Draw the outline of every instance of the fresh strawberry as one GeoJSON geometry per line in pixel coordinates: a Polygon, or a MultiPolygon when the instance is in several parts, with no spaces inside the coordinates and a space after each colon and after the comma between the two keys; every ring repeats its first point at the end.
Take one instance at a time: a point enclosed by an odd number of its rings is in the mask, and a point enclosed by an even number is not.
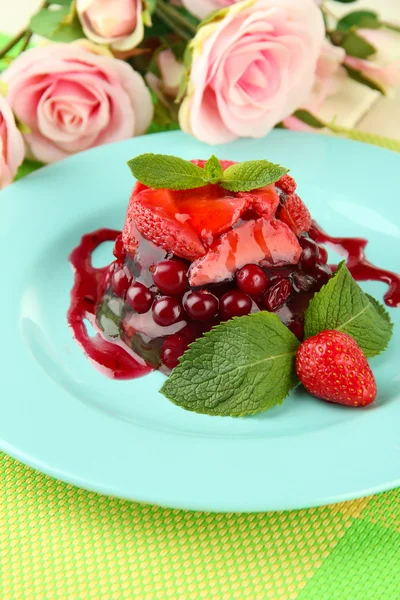
{"type": "Polygon", "coordinates": [[[297,185],[295,181],[290,175],[286,174],[275,184],[278,187],[284,192],[287,194],[291,194],[295,192],[297,185]]]}
{"type": "Polygon", "coordinates": [[[297,353],[296,366],[297,373],[300,380],[309,393],[325,400],[349,406],[364,406],[373,402],[377,394],[376,384],[373,374],[363,353],[353,338],[345,333],[334,330],[326,330],[308,339],[302,343],[297,353]]]}
{"type": "Polygon", "coordinates": [[[151,189],[138,183],[132,194],[129,205],[123,233],[124,243],[128,251],[135,251],[135,241],[132,233],[134,223],[142,235],[157,245],[181,257],[193,260],[205,254],[203,241],[210,244],[215,237],[228,230],[236,222],[249,206],[250,198],[236,198],[231,193],[216,185],[209,185],[192,190],[176,191],[165,189],[151,189]]]}
{"type": "Polygon", "coordinates": [[[268,219],[274,218],[277,209],[279,205],[280,199],[279,195],[276,190],[275,186],[272,184],[255,190],[250,192],[238,192],[238,197],[247,199],[248,202],[252,209],[261,217],[268,219]]]}
{"type": "Polygon", "coordinates": [[[310,213],[301,199],[297,194],[293,193],[286,196],[283,200],[282,206],[277,210],[277,218],[286,223],[296,236],[299,236],[306,232],[310,229],[312,220],[310,213]]]}
{"type": "MultiPolygon", "coordinates": [[[[237,163],[234,161],[224,160],[220,160],[220,164],[221,164],[223,170],[225,170],[230,166],[237,163]]],[[[199,159],[195,159],[190,161],[192,162],[192,163],[202,168],[204,168],[205,164],[206,164],[207,160],[199,159]]]]}
{"type": "Polygon", "coordinates": [[[232,278],[235,272],[246,264],[255,264],[260,263],[264,266],[271,267],[298,263],[301,253],[301,248],[296,237],[285,224],[277,220],[268,220],[260,218],[256,220],[250,220],[223,234],[213,245],[207,254],[194,262],[189,271],[189,281],[192,286],[200,286],[232,278]]]}

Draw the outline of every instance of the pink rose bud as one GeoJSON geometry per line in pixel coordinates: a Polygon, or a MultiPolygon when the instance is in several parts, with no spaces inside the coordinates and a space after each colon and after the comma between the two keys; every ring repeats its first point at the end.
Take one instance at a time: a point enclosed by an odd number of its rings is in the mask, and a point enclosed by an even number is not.
{"type": "Polygon", "coordinates": [[[32,49],[25,52],[16,59],[2,76],[8,84],[7,98],[18,119],[32,130],[24,136],[32,154],[40,161],[53,162],[74,153],[99,145],[124,139],[144,133],[151,121],[153,113],[151,97],[142,77],[126,63],[115,58],[93,54],[76,44],[63,44],[59,43],[32,49]]]}
{"type": "Polygon", "coordinates": [[[230,7],[222,19],[213,21],[201,27],[190,44],[193,59],[187,92],[180,109],[179,119],[182,129],[204,142],[213,144],[226,143],[240,137],[263,137],[278,123],[307,101],[314,83],[316,66],[325,34],[325,29],[321,12],[312,0],[257,0],[245,0],[230,7]]]}
{"type": "Polygon", "coordinates": [[[382,29],[359,29],[357,33],[364,38],[377,49],[377,53],[368,59],[362,59],[346,55],[345,64],[351,68],[361,72],[361,74],[375,83],[385,92],[396,85],[400,80],[400,61],[393,59],[388,49],[396,43],[398,43],[398,34],[382,29]]]}
{"type": "Polygon", "coordinates": [[[157,57],[157,65],[160,72],[165,94],[168,96],[175,98],[178,92],[180,81],[184,73],[185,68],[183,64],[177,60],[171,49],[167,49],[160,52],[157,57]]]}
{"type": "Polygon", "coordinates": [[[144,28],[142,18],[142,4],[141,0],[77,0],[77,11],[85,34],[87,38],[99,44],[109,44],[114,50],[121,51],[126,51],[135,47],[142,41],[144,33],[144,28]]]}
{"type": "Polygon", "coordinates": [[[13,114],[10,107],[4,98],[0,95],[0,189],[11,183],[16,174],[18,168],[23,161],[24,157],[24,144],[22,136],[16,125],[13,114]]]}

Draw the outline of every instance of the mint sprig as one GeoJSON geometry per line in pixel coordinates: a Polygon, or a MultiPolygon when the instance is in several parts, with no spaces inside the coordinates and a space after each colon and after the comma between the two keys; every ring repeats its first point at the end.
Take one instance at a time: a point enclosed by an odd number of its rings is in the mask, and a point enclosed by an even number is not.
{"type": "Polygon", "coordinates": [[[300,343],[292,333],[279,319],[276,315],[264,311],[258,313],[232,319],[215,327],[192,344],[161,389],[161,393],[174,403],[190,411],[211,415],[240,417],[261,412],[281,403],[288,393],[298,382],[295,370],[295,356],[300,343]]]}
{"type": "Polygon", "coordinates": [[[266,186],[277,181],[289,171],[285,168],[265,160],[249,161],[232,165],[224,171],[218,158],[213,155],[207,162],[203,169],[184,159],[168,155],[146,153],[133,158],[127,163],[134,177],[145,185],[152,188],[165,188],[175,190],[192,189],[204,186],[208,184],[217,184],[232,192],[248,191],[266,186]]]}
{"type": "Polygon", "coordinates": [[[352,276],[343,261],[339,265],[335,275],[314,297],[311,301],[305,316],[305,338],[311,337],[324,330],[333,329],[345,332],[354,338],[364,353],[366,357],[372,357],[385,350],[391,338],[393,325],[387,312],[378,301],[364,293],[352,276]]]}

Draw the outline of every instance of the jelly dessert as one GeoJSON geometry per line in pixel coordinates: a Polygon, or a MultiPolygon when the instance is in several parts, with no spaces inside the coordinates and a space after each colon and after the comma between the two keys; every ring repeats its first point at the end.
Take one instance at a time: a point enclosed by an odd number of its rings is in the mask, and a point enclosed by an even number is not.
{"type": "MultiPolygon", "coordinates": [[[[122,233],[111,230],[102,230],[86,235],[70,257],[76,274],[68,318],[76,338],[92,361],[108,375],[117,378],[141,376],[155,368],[169,374],[192,342],[218,324],[234,317],[265,311],[273,313],[302,341],[304,333],[304,315],[311,299],[332,278],[335,267],[328,266],[328,255],[324,243],[331,242],[348,260],[349,269],[357,279],[376,278],[386,281],[390,287],[385,299],[392,307],[400,304],[400,281],[397,275],[373,267],[364,258],[365,240],[330,238],[312,220],[309,211],[297,193],[296,181],[285,173],[273,183],[243,191],[234,191],[216,183],[209,183],[190,189],[154,188],[138,180],[131,195],[122,233]],[[114,262],[99,270],[92,267],[90,257],[96,246],[107,240],[114,240],[114,262]],[[89,337],[83,319],[88,319],[97,331],[96,337],[89,337]]],[[[207,162],[198,160],[191,163],[204,170],[207,162]]],[[[229,169],[234,163],[221,160],[222,170],[229,169]]]]}

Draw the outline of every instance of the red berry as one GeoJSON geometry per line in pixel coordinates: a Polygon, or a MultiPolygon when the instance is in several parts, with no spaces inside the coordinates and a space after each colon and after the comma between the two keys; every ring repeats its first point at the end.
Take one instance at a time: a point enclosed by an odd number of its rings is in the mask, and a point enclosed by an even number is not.
{"type": "Polygon", "coordinates": [[[286,174],[276,183],[276,186],[280,188],[281,190],[287,194],[292,194],[296,189],[297,185],[295,181],[290,175],[286,174]]]}
{"type": "Polygon", "coordinates": [[[319,246],[319,254],[318,263],[322,264],[326,264],[328,260],[328,253],[325,247],[320,245],[319,246]]]}
{"type": "Polygon", "coordinates": [[[161,358],[162,362],[168,369],[172,369],[176,367],[179,363],[179,359],[186,350],[188,346],[188,342],[184,337],[179,334],[175,334],[168,337],[164,343],[162,349],[161,354],[161,358]]]}
{"type": "Polygon", "coordinates": [[[332,276],[332,271],[328,265],[324,264],[317,264],[313,272],[313,276],[321,287],[323,285],[325,284],[329,281],[332,276]]]}
{"type": "Polygon", "coordinates": [[[173,295],[181,295],[188,289],[187,266],[182,260],[174,259],[160,261],[155,267],[153,273],[153,280],[156,285],[163,293],[173,295]]]}
{"type": "Polygon", "coordinates": [[[283,205],[277,210],[277,217],[287,225],[293,232],[296,236],[300,236],[305,233],[310,229],[312,220],[310,213],[302,200],[297,194],[293,193],[286,196],[283,205]]]}
{"type": "Polygon", "coordinates": [[[174,324],[180,320],[182,316],[183,310],[182,306],[177,299],[171,297],[165,296],[155,301],[153,305],[152,311],[153,319],[158,325],[166,327],[174,324]]]}
{"type": "Polygon", "coordinates": [[[192,292],[187,295],[184,300],[184,307],[187,313],[192,319],[204,322],[211,320],[218,313],[219,303],[218,299],[212,294],[206,291],[201,291],[197,292],[192,292]]]}
{"type": "Polygon", "coordinates": [[[250,297],[244,293],[237,290],[233,290],[223,295],[220,301],[220,313],[223,320],[227,320],[233,317],[238,316],[242,316],[246,315],[250,313],[252,308],[252,301],[250,297]]]}
{"type": "Polygon", "coordinates": [[[299,243],[302,248],[302,253],[300,259],[300,266],[305,272],[312,273],[317,262],[319,257],[319,247],[314,241],[309,238],[305,237],[299,237],[299,243]]]}
{"type": "Polygon", "coordinates": [[[361,350],[353,338],[345,333],[333,330],[326,330],[308,339],[302,343],[297,353],[296,368],[299,378],[309,393],[327,401],[352,406],[364,406],[373,402],[377,392],[375,379],[366,359],[361,350]]]}
{"type": "Polygon", "coordinates": [[[115,294],[119,296],[123,297],[125,293],[129,287],[133,278],[127,266],[121,267],[116,267],[112,275],[111,282],[112,287],[115,294]]]}
{"type": "Polygon", "coordinates": [[[276,310],[282,306],[286,301],[292,292],[292,288],[290,283],[288,279],[281,279],[268,288],[263,300],[265,307],[268,311],[272,312],[276,310]]]}
{"type": "Polygon", "coordinates": [[[304,339],[304,321],[301,320],[297,318],[293,318],[295,319],[289,321],[287,324],[288,327],[297,338],[301,341],[304,339]]]}
{"type": "Polygon", "coordinates": [[[116,239],[114,244],[113,253],[115,257],[119,260],[124,260],[124,257],[125,259],[127,253],[122,239],[122,234],[120,234],[116,239]]]}
{"type": "Polygon", "coordinates": [[[268,279],[263,269],[257,265],[253,264],[247,264],[236,273],[236,278],[237,284],[240,290],[253,297],[259,297],[265,290],[268,284],[268,279]]]}
{"type": "Polygon", "coordinates": [[[149,289],[142,284],[137,282],[130,286],[126,294],[126,301],[129,306],[135,311],[140,314],[145,313],[149,311],[152,305],[153,301],[153,296],[149,289]]]}

